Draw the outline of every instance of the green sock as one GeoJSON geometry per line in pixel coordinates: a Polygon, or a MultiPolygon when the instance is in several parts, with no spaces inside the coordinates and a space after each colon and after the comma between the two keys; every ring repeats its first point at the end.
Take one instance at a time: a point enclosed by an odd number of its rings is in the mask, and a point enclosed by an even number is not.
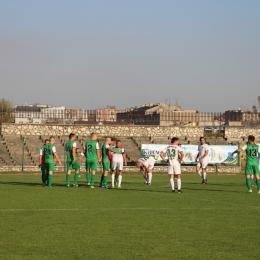
{"type": "Polygon", "coordinates": [[[66,174],[66,181],[67,185],[70,185],[70,174],[66,174]]]}
{"type": "Polygon", "coordinates": [[[100,185],[103,185],[104,175],[102,174],[100,182],[100,185]]]}
{"type": "Polygon", "coordinates": [[[246,184],[248,188],[248,190],[251,190],[252,188],[251,183],[251,179],[250,178],[246,178],[246,184]]]}
{"type": "Polygon", "coordinates": [[[45,182],[45,173],[42,173],[41,177],[43,185],[45,182]]]}
{"type": "Polygon", "coordinates": [[[45,176],[45,183],[47,180],[47,186],[48,184],[49,173],[46,173],[45,176]]]}
{"type": "Polygon", "coordinates": [[[76,185],[78,182],[79,174],[77,173],[75,173],[74,178],[74,184],[76,185]]]}
{"type": "Polygon", "coordinates": [[[107,176],[104,176],[103,179],[103,185],[106,186],[107,186],[107,176]]]}
{"type": "Polygon", "coordinates": [[[257,179],[256,182],[258,187],[258,191],[260,191],[260,179],[257,179]]]}
{"type": "Polygon", "coordinates": [[[49,187],[52,186],[52,176],[53,175],[49,174],[48,179],[48,185],[49,187]]]}
{"type": "Polygon", "coordinates": [[[92,174],[91,177],[91,186],[94,186],[95,182],[95,175],[92,174]]]}
{"type": "Polygon", "coordinates": [[[115,175],[115,182],[119,182],[119,180],[118,176],[119,176],[117,172],[115,175]]]}
{"type": "Polygon", "coordinates": [[[89,172],[88,173],[87,171],[86,176],[87,183],[90,183],[91,181],[91,176],[89,172]]]}

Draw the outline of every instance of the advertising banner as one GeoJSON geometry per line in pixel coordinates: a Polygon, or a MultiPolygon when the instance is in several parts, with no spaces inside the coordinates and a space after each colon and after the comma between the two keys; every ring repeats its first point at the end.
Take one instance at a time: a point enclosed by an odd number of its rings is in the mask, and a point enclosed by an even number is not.
{"type": "MultiPolygon", "coordinates": [[[[209,153],[208,158],[209,164],[219,164],[223,163],[228,165],[233,164],[233,165],[238,164],[238,155],[236,154],[232,157],[230,156],[232,152],[239,148],[237,147],[239,146],[229,145],[209,145],[209,153]]],[[[165,144],[142,144],[141,149],[141,157],[147,158],[152,155],[155,159],[157,164],[165,163],[161,159],[160,155],[161,151],[162,151],[169,145],[165,144]]],[[[188,164],[197,164],[196,159],[198,152],[198,146],[196,145],[181,145],[181,147],[184,153],[184,157],[183,161],[188,164]]]]}

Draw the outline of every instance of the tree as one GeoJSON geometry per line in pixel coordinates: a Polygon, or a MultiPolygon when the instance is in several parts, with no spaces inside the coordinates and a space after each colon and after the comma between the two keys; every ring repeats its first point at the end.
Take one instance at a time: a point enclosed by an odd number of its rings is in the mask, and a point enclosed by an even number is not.
{"type": "Polygon", "coordinates": [[[3,98],[1,99],[0,100],[0,123],[13,123],[14,121],[14,110],[12,102],[3,98]]]}

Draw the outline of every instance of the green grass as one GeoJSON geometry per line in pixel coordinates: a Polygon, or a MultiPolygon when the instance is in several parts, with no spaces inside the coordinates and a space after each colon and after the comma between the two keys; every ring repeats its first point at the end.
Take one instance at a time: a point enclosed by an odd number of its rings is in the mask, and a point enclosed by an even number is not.
{"type": "Polygon", "coordinates": [[[0,238],[0,259],[129,259],[258,259],[260,251],[258,244],[259,242],[260,194],[254,189],[252,194],[246,194],[244,175],[208,175],[209,185],[201,185],[199,176],[183,174],[183,194],[175,194],[171,192],[167,175],[154,175],[152,186],[145,186],[140,175],[124,175],[122,189],[103,189],[99,188],[91,189],[85,186],[84,173],[80,179],[82,185],[78,188],[65,188],[65,175],[54,175],[54,188],[41,187],[39,175],[0,175],[0,215],[1,219],[0,238]]]}

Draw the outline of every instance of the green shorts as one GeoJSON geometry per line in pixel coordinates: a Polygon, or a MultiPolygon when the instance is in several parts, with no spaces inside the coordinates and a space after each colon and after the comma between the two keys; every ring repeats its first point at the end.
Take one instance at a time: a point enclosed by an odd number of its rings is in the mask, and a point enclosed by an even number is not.
{"type": "Polygon", "coordinates": [[[248,175],[250,175],[254,173],[254,174],[258,174],[260,173],[259,168],[259,164],[257,163],[253,164],[246,164],[245,170],[245,174],[248,175]]]}
{"type": "Polygon", "coordinates": [[[93,171],[97,171],[98,167],[97,168],[98,164],[98,161],[96,160],[86,160],[86,171],[92,170],[93,171]]]}
{"type": "Polygon", "coordinates": [[[46,170],[45,168],[45,170],[49,172],[54,172],[55,170],[55,163],[53,162],[46,162],[45,165],[46,170]]]}
{"type": "Polygon", "coordinates": [[[67,161],[67,170],[73,170],[73,166],[72,161],[67,161]]]}
{"type": "Polygon", "coordinates": [[[76,160],[73,165],[73,169],[78,170],[80,170],[80,166],[81,166],[79,162],[76,160]]]}
{"type": "Polygon", "coordinates": [[[102,161],[103,170],[106,171],[110,171],[111,167],[110,162],[106,161],[102,161]]]}

